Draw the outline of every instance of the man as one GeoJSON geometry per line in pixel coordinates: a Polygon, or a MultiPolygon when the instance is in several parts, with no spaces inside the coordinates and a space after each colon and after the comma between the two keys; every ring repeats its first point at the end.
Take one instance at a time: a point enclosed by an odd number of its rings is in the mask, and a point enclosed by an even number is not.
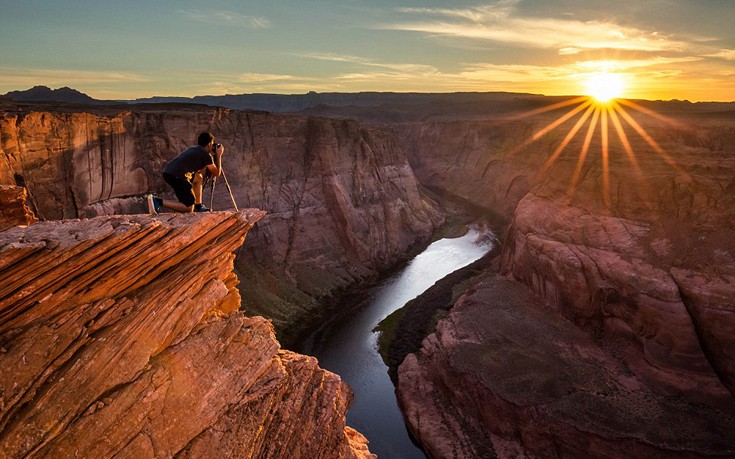
{"type": "Polygon", "coordinates": [[[179,202],[159,198],[151,194],[147,196],[149,212],[157,215],[159,210],[162,206],[178,212],[206,212],[211,210],[202,205],[202,196],[204,177],[208,171],[213,177],[219,177],[222,171],[221,160],[225,148],[220,144],[215,144],[213,135],[208,132],[203,132],[198,137],[198,145],[188,148],[166,164],[163,170],[163,178],[173,189],[179,202]],[[216,160],[211,156],[214,149],[216,160]]]}

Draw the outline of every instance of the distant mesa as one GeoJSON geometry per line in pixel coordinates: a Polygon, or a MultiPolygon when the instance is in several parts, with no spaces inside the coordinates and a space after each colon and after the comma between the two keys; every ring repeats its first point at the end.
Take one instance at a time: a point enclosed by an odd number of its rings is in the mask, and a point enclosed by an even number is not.
{"type": "Polygon", "coordinates": [[[3,96],[18,102],[57,102],[79,104],[106,104],[112,102],[95,99],[79,91],[68,87],[64,87],[57,89],[52,89],[46,86],[39,85],[24,91],[11,91],[3,96]]]}

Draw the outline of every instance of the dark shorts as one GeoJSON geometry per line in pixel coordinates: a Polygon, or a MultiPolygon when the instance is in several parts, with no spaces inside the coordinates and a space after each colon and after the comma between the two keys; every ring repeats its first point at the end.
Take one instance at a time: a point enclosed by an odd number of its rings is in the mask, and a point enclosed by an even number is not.
{"type": "Polygon", "coordinates": [[[165,173],[163,173],[163,178],[173,189],[178,200],[183,204],[187,206],[193,206],[195,203],[195,199],[192,188],[192,184],[188,180],[165,173]]]}

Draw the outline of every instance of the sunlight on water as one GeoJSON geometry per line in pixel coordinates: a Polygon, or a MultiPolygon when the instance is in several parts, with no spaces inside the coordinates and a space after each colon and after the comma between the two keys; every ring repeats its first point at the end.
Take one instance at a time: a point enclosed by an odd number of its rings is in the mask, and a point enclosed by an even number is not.
{"type": "Polygon", "coordinates": [[[325,327],[308,339],[304,349],[298,351],[317,357],[321,367],[339,374],[354,390],[355,397],[347,416],[348,425],[357,429],[370,440],[370,451],[386,458],[424,458],[424,454],[411,442],[396,402],[393,385],[389,378],[387,366],[383,362],[377,350],[377,334],[372,331],[380,321],[447,275],[479,259],[493,248],[494,235],[489,231],[472,228],[462,237],[436,241],[415,258],[401,271],[366,292],[360,309],[345,320],[325,327]]]}
{"type": "Polygon", "coordinates": [[[381,304],[381,313],[385,312],[378,322],[397,309],[429,288],[438,280],[480,258],[492,248],[492,240],[487,234],[481,233],[475,229],[471,229],[464,237],[440,240],[433,243],[423,252],[413,259],[403,271],[393,278],[388,280],[388,284],[383,286],[383,290],[375,300],[381,304]]]}

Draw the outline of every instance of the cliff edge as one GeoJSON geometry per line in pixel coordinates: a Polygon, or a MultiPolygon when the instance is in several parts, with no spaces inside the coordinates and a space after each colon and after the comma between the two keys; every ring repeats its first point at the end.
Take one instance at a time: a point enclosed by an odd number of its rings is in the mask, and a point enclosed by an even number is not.
{"type": "MultiPolygon", "coordinates": [[[[178,105],[153,105],[122,110],[118,107],[54,107],[25,105],[15,110],[0,111],[0,185],[22,185],[28,189],[29,204],[42,220],[143,213],[147,210],[141,196],[152,192],[174,199],[171,188],[163,182],[161,171],[164,164],[193,143],[198,132],[212,131],[226,148],[223,163],[237,206],[263,209],[269,212],[251,232],[248,244],[238,251],[236,268],[249,293],[243,300],[248,312],[272,319],[280,338],[294,337],[323,312],[323,300],[354,284],[377,277],[380,272],[400,261],[410,246],[426,241],[444,219],[435,203],[422,193],[395,132],[388,129],[361,125],[356,121],[235,111],[219,108],[178,105]]],[[[216,210],[233,209],[232,200],[222,179],[215,188],[205,187],[204,202],[216,210]]]]}
{"type": "Polygon", "coordinates": [[[260,317],[246,318],[238,310],[241,301],[233,268],[234,251],[241,246],[248,231],[265,213],[254,208],[238,212],[150,216],[134,215],[35,223],[28,227],[16,227],[0,232],[0,368],[0,457],[305,457],[371,457],[365,438],[345,425],[345,414],[351,398],[351,390],[338,376],[318,368],[316,359],[281,350],[270,322],[260,317]]]}

